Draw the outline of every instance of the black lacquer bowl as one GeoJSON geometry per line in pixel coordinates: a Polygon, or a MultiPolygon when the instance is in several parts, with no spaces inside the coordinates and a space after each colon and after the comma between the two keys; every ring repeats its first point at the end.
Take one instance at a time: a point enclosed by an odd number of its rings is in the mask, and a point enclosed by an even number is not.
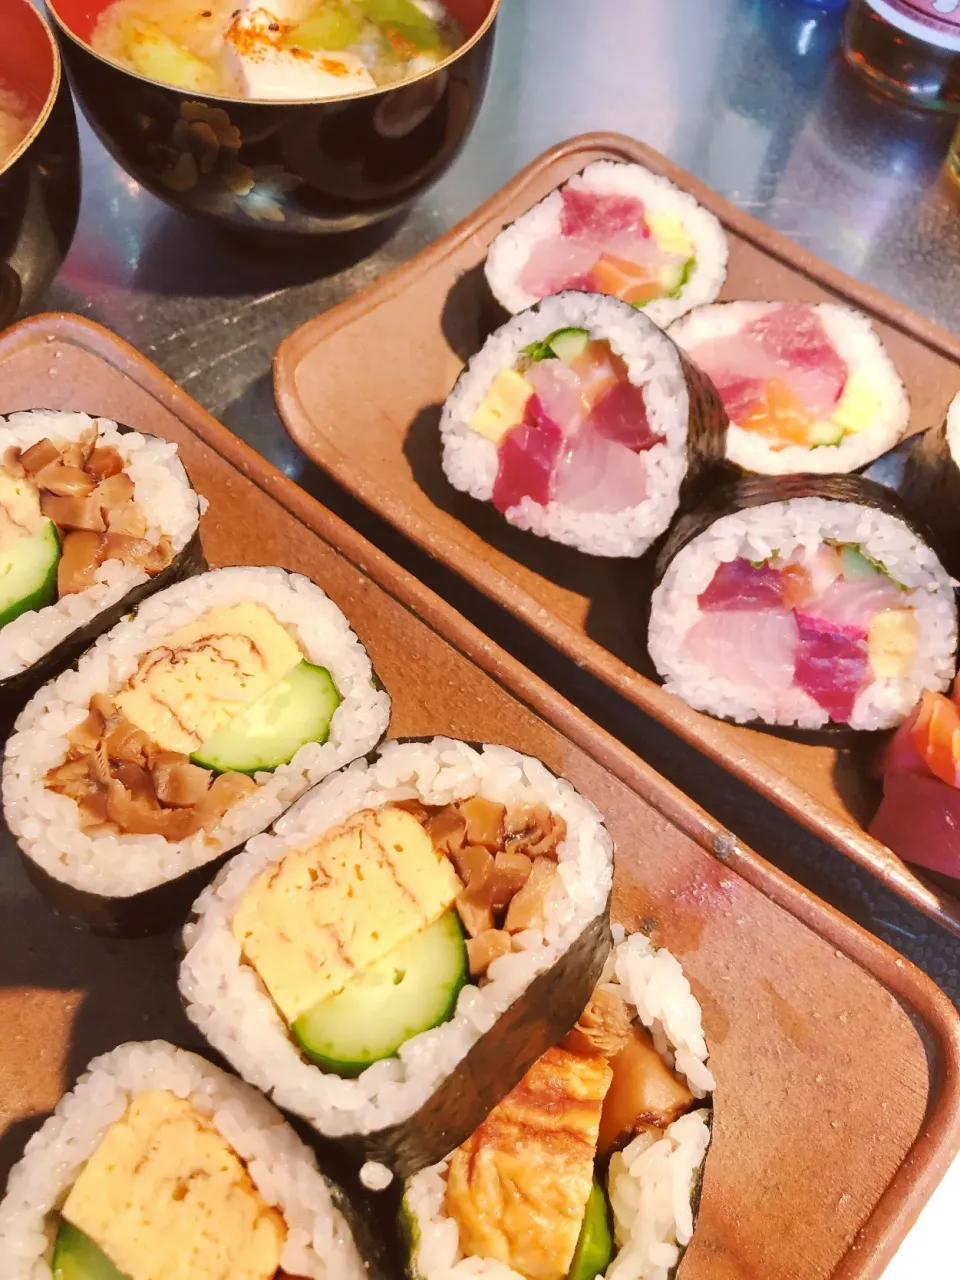
{"type": "Polygon", "coordinates": [[[18,95],[28,106],[34,122],[20,146],[0,166],[0,328],[33,308],[54,277],[69,248],[76,228],[80,197],[80,156],[74,111],[55,40],[49,26],[28,0],[0,0],[0,87],[18,95]]]}
{"type": "Polygon", "coordinates": [[[328,234],[362,228],[399,212],[440,178],[459,152],[473,124],[485,90],[499,0],[445,0],[466,35],[465,42],[442,64],[400,85],[321,101],[274,102],[199,95],[149,80],[96,54],[89,43],[98,16],[109,0],[48,0],[80,106],[112,155],[140,183],[175,207],[241,230],[287,236],[328,234]]]}

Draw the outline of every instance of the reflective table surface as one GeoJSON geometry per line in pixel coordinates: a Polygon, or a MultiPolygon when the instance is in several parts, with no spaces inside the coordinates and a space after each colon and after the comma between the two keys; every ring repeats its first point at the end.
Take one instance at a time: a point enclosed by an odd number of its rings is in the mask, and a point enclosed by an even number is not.
{"type": "Polygon", "coordinates": [[[77,241],[44,307],[75,311],[103,323],[139,348],[237,433],[418,575],[764,854],[917,961],[960,1002],[960,944],[765,802],[618,699],[353,502],[302,457],[285,435],[273,404],[269,365],[278,341],[300,322],[340,301],[433,241],[546,147],[579,132],[616,129],[651,144],[738,204],[844,270],[884,290],[949,328],[960,330],[960,199],[939,175],[954,122],[875,100],[844,65],[838,53],[841,13],[797,0],[503,0],[492,79],[480,119],[462,156],[443,181],[397,225],[316,246],[272,249],[220,235],[168,209],[123,174],[84,127],[84,198],[77,241]]]}

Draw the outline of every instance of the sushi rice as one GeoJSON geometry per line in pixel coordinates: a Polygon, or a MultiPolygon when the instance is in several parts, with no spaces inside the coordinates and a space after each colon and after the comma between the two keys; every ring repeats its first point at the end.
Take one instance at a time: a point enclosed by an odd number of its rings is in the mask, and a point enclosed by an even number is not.
{"type": "Polygon", "coordinates": [[[453,739],[437,738],[427,742],[388,742],[372,762],[358,761],[303,798],[268,833],[251,840],[200,896],[184,932],[185,952],[178,979],[188,1015],[209,1042],[250,1083],[272,1095],[279,1106],[302,1116],[327,1137],[366,1134],[410,1118],[513,1002],[578,939],[587,924],[605,912],[612,884],[612,841],[597,810],[568,783],[555,777],[538,761],[501,746],[474,747],[453,739]],[[461,990],[452,1019],[403,1043],[398,1056],[377,1061],[352,1080],[324,1073],[302,1057],[254,968],[245,962],[232,931],[232,920],[248,888],[264,869],[365,809],[377,809],[392,801],[417,798],[427,805],[442,805],[475,795],[507,804],[543,802],[567,823],[567,837],[558,847],[559,882],[547,897],[544,928],[515,935],[516,950],[492,962],[484,986],[467,985],[461,990]]]}
{"type": "MultiPolygon", "coordinates": [[[[665,327],[694,307],[714,301],[725,281],[728,249],[722,226],[714,215],[664,177],[655,174],[639,165],[604,160],[594,162],[568,182],[571,188],[628,196],[641,200],[650,214],[679,216],[695,249],[695,266],[677,297],[657,298],[644,305],[643,312],[658,325],[665,327]]],[[[500,233],[490,247],[484,272],[494,296],[509,313],[517,314],[540,300],[517,283],[533,248],[538,242],[560,234],[562,197],[557,189],[500,233]]]]}
{"type": "MultiPolygon", "coordinates": [[[[897,444],[909,424],[910,406],[905,387],[869,318],[856,310],[833,303],[819,303],[812,308],[823,325],[831,344],[848,368],[848,374],[860,373],[879,396],[879,404],[870,427],[846,434],[839,444],[807,448],[796,444],[776,448],[760,434],[730,422],[727,437],[727,459],[747,471],[771,475],[848,473],[866,465],[897,444]]],[[[696,346],[733,335],[782,304],[777,303],[744,301],[703,306],[669,327],[669,336],[696,362],[696,346]]]]}
{"type": "Polygon", "coordinates": [[[947,690],[953,677],[957,644],[957,612],[953,582],[933,552],[902,520],[871,507],[812,496],[747,508],[719,519],[676,554],[653,593],[648,638],[649,652],[668,690],[699,710],[741,722],[755,721],[813,729],[827,725],[829,714],[805,691],[796,687],[781,693],[747,689],[734,678],[718,680],[682,650],[682,640],[702,615],[697,599],[710,583],[719,564],[741,558],[756,562],[778,554],[786,560],[798,547],[814,551],[826,539],[859,545],[865,554],[882,564],[893,579],[912,591],[910,601],[919,621],[919,648],[909,678],[877,678],[858,695],[849,724],[855,730],[878,730],[895,726],[912,710],[924,689],[947,690]]]}
{"type": "MultiPolygon", "coordinates": [[[[610,1159],[607,1187],[614,1219],[617,1254],[604,1275],[609,1280],[667,1280],[694,1232],[693,1202],[710,1138],[709,1105],[681,1116],[658,1137],[655,1133],[642,1134],[610,1159]]],[[[623,926],[614,926],[615,948],[608,959],[601,982],[622,997],[651,1034],[656,1048],[667,1063],[686,1079],[693,1096],[705,1099],[716,1083],[707,1064],[707,1048],[702,1029],[700,1007],[677,960],[665,949],[655,947],[643,933],[624,937],[623,926]]],[[[502,1261],[462,1257],[456,1222],[446,1215],[444,1205],[449,1157],[407,1180],[402,1208],[412,1226],[413,1251],[410,1270],[416,1280],[466,1280],[479,1275],[491,1280],[524,1280],[502,1261]]]]}
{"type": "Polygon", "coordinates": [[[376,687],[369,657],[337,606],[310,579],[275,568],[232,567],[212,571],[172,586],[141,604],[136,612],[98,640],[75,667],[39,691],[20,714],[6,748],[3,770],[3,816],[25,855],[58,880],[82,890],[117,898],[135,895],[207,863],[267,827],[301,794],[332,772],[373,748],[386,731],[390,712],[389,695],[376,687]],[[214,607],[245,602],[260,602],[294,634],[309,661],[328,668],[341,696],[326,743],[307,743],[286,765],[255,775],[259,789],[229,810],[213,831],[201,831],[178,843],[157,835],[90,835],[81,830],[76,803],[44,786],[45,773],[64,759],[67,733],[87,717],[92,695],[114,693],[129,679],[142,656],[178,628],[214,607]]]}
{"type": "MultiPolygon", "coordinates": [[[[72,442],[96,423],[99,432],[98,445],[114,447],[122,457],[127,474],[134,485],[134,499],[148,520],[147,540],[156,545],[166,533],[176,557],[195,535],[205,502],[191,487],[175,444],[133,431],[121,432],[114,422],[80,413],[37,410],[14,413],[0,421],[0,457],[11,447],[25,449],[46,437],[72,442]]],[[[0,681],[26,670],[68,637],[150,578],[144,569],[110,559],[95,570],[96,585],[65,596],[52,605],[23,613],[0,629],[0,681]]]]}
{"type": "Polygon", "coordinates": [[[280,1265],[287,1274],[314,1280],[362,1280],[367,1274],[350,1227],[334,1201],[330,1187],[309,1151],[275,1108],[257,1092],[199,1056],[162,1041],[127,1043],[93,1060],[72,1091],[62,1098],[54,1113],[31,1138],[19,1163],[11,1171],[4,1199],[0,1203],[0,1280],[50,1280],[56,1215],[86,1162],[92,1157],[111,1125],[121,1118],[137,1094],[164,1089],[189,1102],[215,1128],[244,1163],[263,1200],[280,1211],[288,1228],[280,1265]]]}
{"type": "Polygon", "coordinates": [[[690,396],[678,352],[657,326],[628,304],[614,298],[571,291],[543,300],[537,307],[516,316],[490,336],[462,374],[444,406],[440,424],[443,469],[452,486],[483,502],[491,502],[498,468],[498,445],[471,429],[474,416],[500,371],[514,366],[523,348],[565,327],[585,328],[594,339],[603,339],[626,364],[632,384],[642,387],[651,430],[666,439],[643,453],[648,465],[648,496],[635,506],[618,512],[578,512],[553,500],[544,506],[527,497],[506,512],[506,519],[516,526],[594,555],[637,557],[663,532],[678,506],[680,487],[687,472],[687,445],[690,396]]]}

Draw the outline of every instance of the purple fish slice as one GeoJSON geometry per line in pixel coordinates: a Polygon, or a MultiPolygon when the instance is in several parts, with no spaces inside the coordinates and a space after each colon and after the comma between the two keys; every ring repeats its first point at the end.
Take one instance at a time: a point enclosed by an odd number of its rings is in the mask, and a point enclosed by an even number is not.
{"type": "Polygon", "coordinates": [[[561,426],[547,415],[538,396],[534,395],[527,402],[524,422],[508,431],[499,445],[498,470],[493,491],[493,502],[498,511],[505,513],[527,497],[544,506],[552,498],[553,476],[565,437],[561,426]]]}
{"type": "Polygon", "coordinates": [[[849,721],[857,697],[868,682],[869,660],[866,631],[858,627],[841,625],[796,611],[799,639],[796,655],[794,678],[797,686],[809,694],[836,722],[845,723],[849,721]]]}
{"type": "Polygon", "coordinates": [[[719,565],[709,585],[698,597],[698,603],[701,610],[706,612],[718,610],[739,611],[755,611],[782,608],[783,580],[778,571],[765,564],[755,566],[748,559],[739,558],[719,565]]]}

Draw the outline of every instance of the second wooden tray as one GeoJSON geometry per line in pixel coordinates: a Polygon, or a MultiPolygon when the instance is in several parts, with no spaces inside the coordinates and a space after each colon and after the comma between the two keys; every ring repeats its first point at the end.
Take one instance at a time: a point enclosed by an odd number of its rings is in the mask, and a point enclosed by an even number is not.
{"type": "Polygon", "coordinates": [[[729,272],[721,298],[840,300],[871,314],[909,390],[914,431],[938,424],[960,384],[960,342],[887,297],[849,278],[736,208],[645,145],[617,135],[599,134],[576,138],[547,152],[465,221],[407,264],[348,301],[304,324],[281,345],[275,361],[275,396],[287,430],[306,454],[353,494],[554,644],[557,648],[883,880],[889,887],[960,936],[960,900],[919,876],[864,830],[877,802],[876,789],[857,760],[832,748],[803,745],[716,721],[698,713],[637,672],[643,657],[625,604],[631,590],[630,563],[588,557],[512,528],[491,508],[453,490],[440,471],[439,410],[468,357],[481,345],[481,272],[488,245],[503,227],[586,164],[602,158],[640,162],[693,194],[722,221],[730,244],[729,272]]]}

